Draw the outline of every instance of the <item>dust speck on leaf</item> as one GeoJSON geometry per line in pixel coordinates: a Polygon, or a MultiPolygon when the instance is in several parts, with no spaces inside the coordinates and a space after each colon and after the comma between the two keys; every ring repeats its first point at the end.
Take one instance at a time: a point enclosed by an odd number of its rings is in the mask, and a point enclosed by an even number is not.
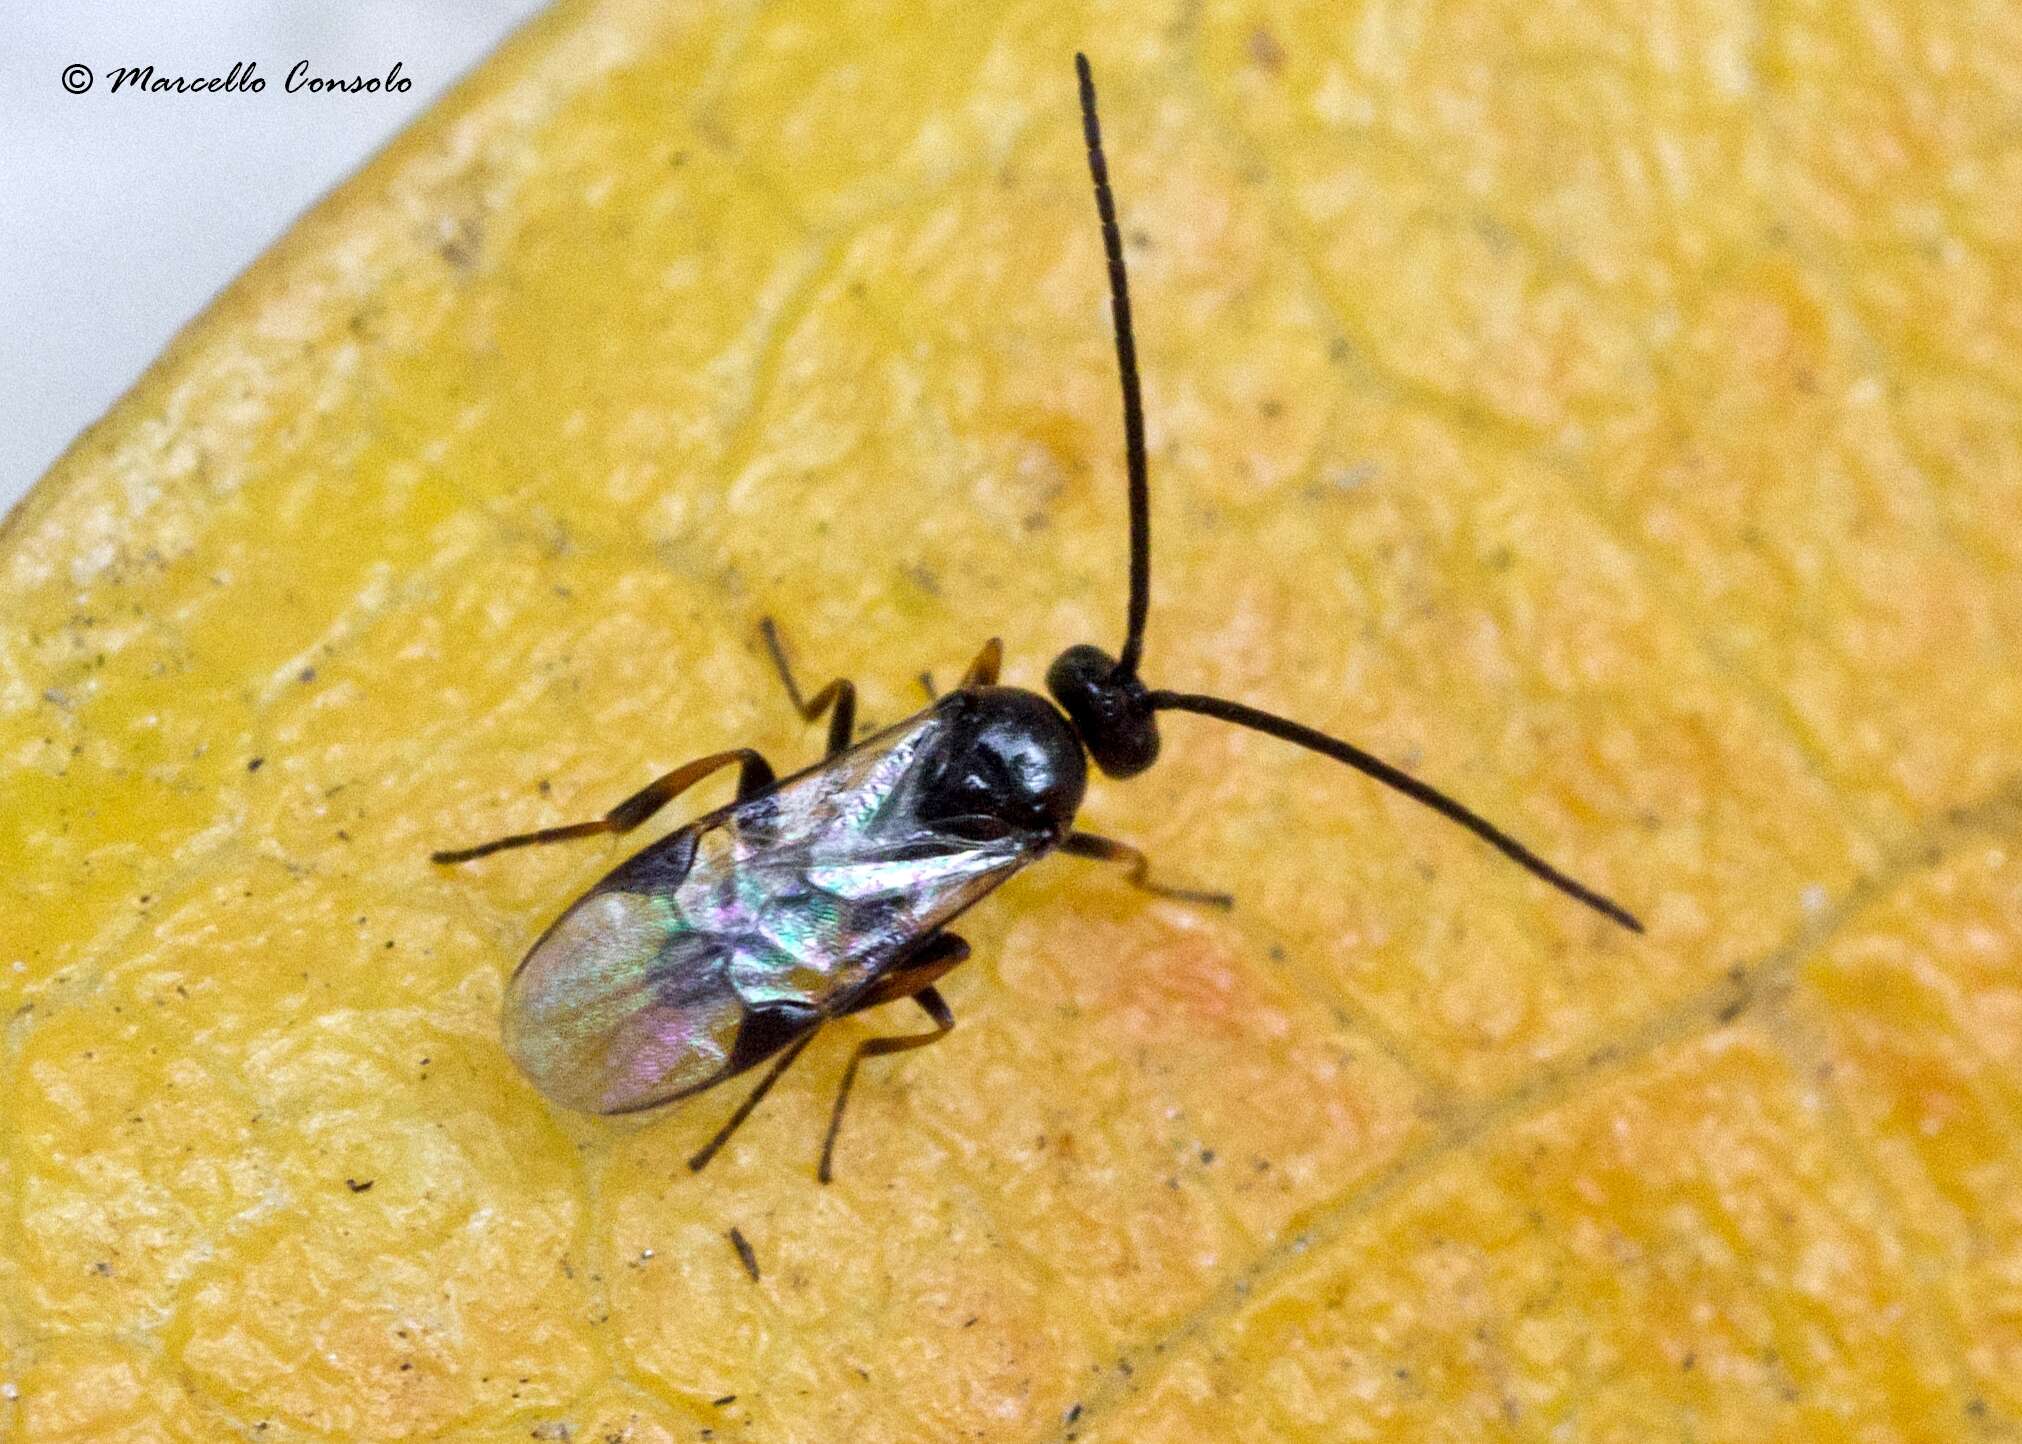
{"type": "Polygon", "coordinates": [[[1286,56],[1281,44],[1266,26],[1258,25],[1252,29],[1248,37],[1247,48],[1251,60],[1262,69],[1273,75],[1281,73],[1284,67],[1286,56]]]}
{"type": "Polygon", "coordinates": [[[761,1274],[759,1264],[752,1246],[738,1227],[732,1226],[727,1232],[727,1236],[743,1268],[753,1282],[760,1282],[761,1274]]]}

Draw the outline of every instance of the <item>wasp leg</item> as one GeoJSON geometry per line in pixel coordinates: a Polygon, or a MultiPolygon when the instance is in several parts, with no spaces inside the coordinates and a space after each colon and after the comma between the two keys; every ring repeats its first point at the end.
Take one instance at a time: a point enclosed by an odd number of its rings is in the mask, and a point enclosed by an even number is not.
{"type": "Polygon", "coordinates": [[[818,1169],[818,1179],[824,1184],[831,1182],[833,1155],[847,1101],[860,1066],[866,1058],[910,1051],[938,1040],[955,1027],[954,1016],[932,983],[970,955],[968,942],[953,934],[940,934],[931,941],[901,970],[889,975],[871,992],[845,1011],[854,1012],[911,996],[935,1024],[934,1031],[921,1034],[875,1038],[860,1043],[848,1063],[836,1095],[818,1169]]]}
{"type": "Polygon", "coordinates": [[[970,956],[970,945],[955,933],[936,933],[864,994],[843,1010],[843,1015],[858,1013],[888,1003],[915,997],[970,956]]]}
{"type": "Polygon", "coordinates": [[[509,836],[466,849],[432,852],[431,861],[441,864],[460,863],[512,848],[567,840],[604,833],[623,833],[639,825],[694,784],[733,762],[740,764],[738,796],[741,801],[773,785],[774,771],[762,756],[752,749],[733,749],[703,757],[667,773],[613,808],[602,819],[509,836]]]}
{"type": "Polygon", "coordinates": [[[993,686],[997,683],[1001,667],[1003,650],[1001,639],[993,637],[986,643],[957,686],[958,690],[971,687],[993,686]]]}
{"type": "Polygon", "coordinates": [[[1138,848],[1125,843],[1090,833],[1074,831],[1061,844],[1060,851],[1073,856],[1122,864],[1127,868],[1126,879],[1131,885],[1158,896],[1227,910],[1233,907],[1233,897],[1223,893],[1173,887],[1153,882],[1148,875],[1148,859],[1138,848]]]}
{"type": "Polygon", "coordinates": [[[916,679],[930,704],[939,700],[939,693],[930,670],[922,670],[916,679]]]}
{"type": "Polygon", "coordinates": [[[856,692],[852,681],[839,678],[832,681],[811,698],[804,700],[794,678],[774,621],[770,616],[761,618],[760,628],[771,656],[792,704],[805,720],[812,721],[831,708],[826,755],[832,757],[847,749],[852,740],[856,714],[856,692]]]}
{"type": "Polygon", "coordinates": [[[690,1171],[698,1172],[707,1165],[751,1114],[784,1072],[814,1038],[816,1029],[810,1028],[783,1053],[737,1109],[706,1145],[688,1160],[690,1171]]]}

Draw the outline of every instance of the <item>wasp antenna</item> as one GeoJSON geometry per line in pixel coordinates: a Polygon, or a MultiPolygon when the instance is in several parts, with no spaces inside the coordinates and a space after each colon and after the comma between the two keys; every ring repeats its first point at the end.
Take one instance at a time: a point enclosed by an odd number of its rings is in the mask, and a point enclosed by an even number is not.
{"type": "Polygon", "coordinates": [[[1428,807],[1471,832],[1536,877],[1632,932],[1645,932],[1642,923],[1622,906],[1565,874],[1505,832],[1445,794],[1355,746],[1302,724],[1226,699],[1211,696],[1152,690],[1146,698],[1151,709],[1193,712],[1227,721],[1286,741],[1337,760],[1428,807]]]}
{"type": "Polygon", "coordinates": [[[1126,638],[1114,671],[1120,676],[1135,676],[1139,664],[1148,609],[1149,569],[1148,472],[1143,411],[1124,253],[1101,140],[1094,83],[1086,56],[1078,52],[1075,58],[1088,159],[1106,252],[1113,323],[1123,402],[1129,499],[1130,551],[1130,588],[1126,638]]]}

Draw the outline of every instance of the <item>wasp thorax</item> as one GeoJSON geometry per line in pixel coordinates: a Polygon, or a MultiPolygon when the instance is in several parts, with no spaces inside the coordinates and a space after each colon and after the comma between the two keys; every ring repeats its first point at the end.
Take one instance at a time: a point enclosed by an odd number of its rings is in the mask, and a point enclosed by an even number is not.
{"type": "Polygon", "coordinates": [[[917,805],[921,819],[981,842],[1030,830],[1065,837],[1084,796],[1087,774],[1081,746],[1067,720],[1037,694],[1010,687],[967,687],[940,700],[943,738],[927,760],[917,805]]]}
{"type": "Polygon", "coordinates": [[[1116,660],[1095,645],[1081,644],[1064,651],[1048,669],[1047,686],[1071,719],[1097,766],[1109,777],[1130,778],[1149,768],[1158,757],[1160,743],[1147,689],[1136,675],[1120,673],[1116,660]]]}

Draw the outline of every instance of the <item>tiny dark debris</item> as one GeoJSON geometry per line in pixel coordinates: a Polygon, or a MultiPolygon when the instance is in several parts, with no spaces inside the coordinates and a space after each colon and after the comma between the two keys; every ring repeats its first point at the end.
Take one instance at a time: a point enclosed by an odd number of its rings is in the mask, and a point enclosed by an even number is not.
{"type": "Polygon", "coordinates": [[[735,1402],[738,1396],[735,1393],[722,1396],[712,1400],[712,1405],[719,1408],[727,1406],[735,1402]]]}
{"type": "Polygon", "coordinates": [[[753,1282],[758,1282],[761,1277],[760,1269],[752,1247],[739,1228],[732,1226],[728,1231],[727,1236],[745,1270],[753,1282]]]}
{"type": "Polygon", "coordinates": [[[344,1182],[351,1193],[357,1194],[369,1191],[374,1185],[375,1180],[367,1179],[362,1181],[347,1177],[344,1182]]]}
{"type": "Polygon", "coordinates": [[[1248,36],[1248,49],[1251,60],[1273,76],[1282,72],[1286,61],[1285,51],[1272,33],[1265,26],[1257,25],[1248,36]]]}
{"type": "Polygon", "coordinates": [[[246,766],[246,770],[250,773],[257,772],[263,765],[265,760],[264,756],[256,756],[248,760],[246,766]]]}
{"type": "Polygon", "coordinates": [[[465,217],[452,226],[444,225],[449,232],[437,247],[438,252],[447,263],[457,271],[467,273],[475,268],[482,246],[482,229],[475,219],[465,217]]]}

